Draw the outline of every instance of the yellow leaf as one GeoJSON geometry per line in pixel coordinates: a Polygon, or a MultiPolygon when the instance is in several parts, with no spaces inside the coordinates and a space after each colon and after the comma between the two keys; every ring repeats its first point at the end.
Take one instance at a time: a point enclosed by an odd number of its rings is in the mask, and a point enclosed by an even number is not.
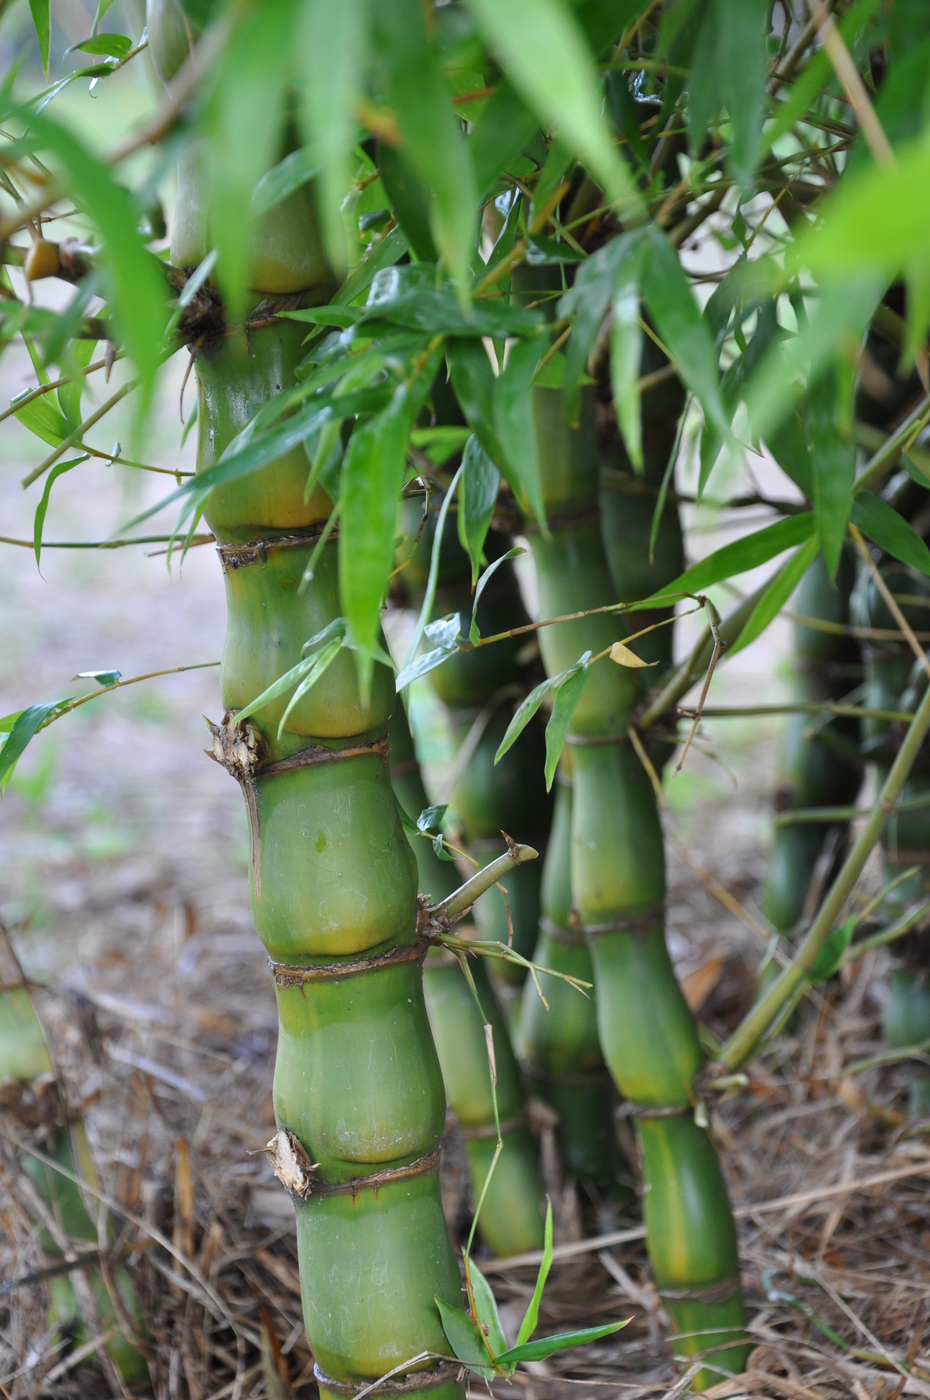
{"type": "Polygon", "coordinates": [[[648,663],[639,657],[623,643],[618,641],[613,644],[610,651],[610,658],[619,665],[632,668],[641,668],[658,665],[657,662],[648,663]]]}

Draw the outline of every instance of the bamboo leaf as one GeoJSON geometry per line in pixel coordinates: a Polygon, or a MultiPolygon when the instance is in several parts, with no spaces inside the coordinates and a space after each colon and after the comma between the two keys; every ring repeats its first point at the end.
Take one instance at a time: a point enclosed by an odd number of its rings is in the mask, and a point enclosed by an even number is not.
{"type": "Polygon", "coordinates": [[[852,939],[858,922],[858,916],[852,915],[838,928],[831,933],[818,955],[808,975],[809,985],[817,985],[829,979],[839,968],[844,954],[852,939]]]}
{"type": "MultiPolygon", "coordinates": [[[[133,48],[132,40],[126,35],[110,32],[97,34],[79,44],[71,45],[65,52],[69,53],[76,50],[95,56],[106,56],[121,60],[125,59],[133,48]]],[[[47,60],[43,65],[47,69],[47,60]]],[[[30,4],[34,4],[34,0],[30,0],[30,4]]],[[[49,9],[46,2],[45,10],[49,9]]]]}
{"type": "Polygon", "coordinates": [[[814,535],[778,571],[763,594],[736,640],[728,649],[728,655],[732,656],[757,638],[775,618],[794,592],[805,572],[816,557],[819,549],[819,539],[814,535]]]}
{"type": "MultiPolygon", "coordinates": [[[[862,491],[853,496],[850,519],[865,535],[889,554],[926,575],[930,576],[930,550],[915,529],[895,510],[871,492],[862,491]]],[[[921,484],[927,486],[926,479],[921,479],[921,484]]]]}
{"type": "MultiPolygon", "coordinates": [[[[767,127],[764,138],[764,148],[769,151],[781,137],[791,130],[813,103],[818,94],[834,75],[826,47],[821,47],[811,56],[803,69],[794,75],[792,83],[782,88],[782,94],[786,94],[786,99],[778,104],[774,119],[767,127]]],[[[881,5],[881,0],[858,0],[845,14],[839,24],[839,33],[848,48],[852,48],[881,5]]]]}
{"type": "Polygon", "coordinates": [[[331,305],[347,305],[356,301],[369,286],[377,272],[386,267],[395,265],[408,251],[407,239],[400,227],[396,227],[389,232],[373,249],[367,257],[352,273],[334,296],[331,305]]]}
{"type": "Polygon", "coordinates": [[[479,199],[483,199],[493,187],[501,173],[526,145],[537,126],[536,120],[507,80],[503,78],[481,112],[469,139],[469,144],[479,199]]]}
{"type": "Polygon", "coordinates": [[[364,650],[358,657],[363,692],[370,682],[372,663],[368,654],[378,634],[380,611],[392,566],[399,497],[403,483],[408,438],[436,369],[439,355],[433,354],[411,382],[403,381],[394,391],[387,408],[356,426],[346,451],[342,473],[339,566],[340,598],[351,636],[364,650]]]}
{"type": "Polygon", "coordinates": [[[52,487],[59,477],[87,459],[87,454],[56,464],[47,475],[42,497],[36,509],[34,520],[33,535],[34,551],[38,569],[40,566],[41,550],[43,529],[52,487]]]}
{"type": "Polygon", "coordinates": [[[509,480],[509,469],[503,447],[498,437],[494,414],[494,387],[496,380],[485,346],[481,341],[451,338],[446,347],[448,365],[454,391],[462,411],[487,454],[509,480]]]}
{"type": "Polygon", "coordinates": [[[259,180],[276,162],[285,119],[285,98],[296,58],[295,8],[291,0],[265,0],[261,5],[246,8],[215,65],[203,119],[209,145],[202,169],[209,197],[209,242],[219,249],[217,276],[231,315],[237,319],[243,312],[251,268],[251,238],[250,199],[259,180]]]}
{"type": "Polygon", "coordinates": [[[458,614],[438,625],[429,625],[438,585],[442,546],[445,534],[445,526],[449,510],[460,480],[462,469],[460,465],[443,500],[438,516],[432,543],[429,571],[424,596],[408,649],[406,661],[408,666],[419,648],[422,636],[426,634],[431,641],[435,641],[442,647],[455,646],[458,626],[458,614]]]}
{"type": "Polygon", "coordinates": [[[328,0],[303,0],[297,34],[301,62],[298,70],[308,144],[307,165],[314,161],[321,173],[318,202],[328,256],[335,269],[346,267],[346,238],[341,209],[342,201],[351,184],[350,156],[355,143],[356,121],[352,108],[358,92],[367,43],[367,15],[363,0],[341,0],[337,5],[328,0]]]}
{"type": "Polygon", "coordinates": [[[461,619],[459,613],[455,613],[428,623],[424,628],[424,634],[430,642],[443,647],[454,647],[457,643],[461,628],[461,619]]]}
{"type": "Polygon", "coordinates": [[[571,10],[559,0],[466,0],[482,32],[500,60],[511,82],[543,123],[558,129],[561,138],[577,150],[611,200],[627,208],[636,208],[639,202],[628,172],[610,138],[600,110],[598,76],[589,45],[571,10]]]}
{"type": "Polygon", "coordinates": [[[429,44],[424,8],[419,0],[384,0],[372,9],[372,44],[385,68],[386,95],[396,115],[403,140],[403,150],[429,193],[431,223],[434,240],[457,284],[461,299],[466,302],[476,221],[477,194],[470,154],[451,100],[451,94],[429,44]]]}
{"type": "Polygon", "coordinates": [[[761,149],[762,126],[769,5],[767,0],[714,0],[718,18],[716,37],[716,52],[721,94],[729,112],[733,131],[727,154],[727,163],[737,183],[744,188],[751,186],[761,149]]]}
{"type": "Polygon", "coordinates": [[[148,406],[161,354],[161,342],[168,318],[168,291],[157,262],[147,251],[137,231],[137,214],[127,190],[115,182],[108,170],[77,141],[73,135],[44,114],[10,107],[28,128],[28,137],[11,147],[43,148],[52,152],[65,169],[75,200],[96,226],[103,240],[101,259],[106,270],[108,299],[119,334],[137,368],[141,383],[140,419],[148,406]]]}
{"type": "Polygon", "coordinates": [[[544,698],[557,681],[562,679],[568,674],[567,670],[556,677],[548,678],[533,688],[517,708],[495,755],[495,764],[502,758],[526,727],[539,709],[544,698]]]}
{"type": "MultiPolygon", "coordinates": [[[[57,391],[58,402],[66,419],[72,430],[81,424],[81,402],[88,378],[82,374],[75,374],[69,383],[62,385],[57,391]]],[[[84,369],[90,364],[97,343],[90,338],[71,341],[68,353],[69,364],[78,369],[84,369]]]]}
{"type": "MultiPolygon", "coordinates": [[[[266,213],[321,174],[320,158],[315,147],[304,147],[289,154],[262,176],[255,185],[249,200],[249,214],[253,219],[266,213]]],[[[341,256],[345,259],[345,241],[343,233],[341,256]]],[[[294,319],[304,319],[299,312],[294,319]]],[[[332,258],[332,250],[328,249],[332,258]]]]}
{"type": "Polygon", "coordinates": [[[0,734],[6,733],[7,737],[0,748],[0,794],[4,793],[17,762],[34,736],[44,724],[54,718],[58,712],[70,704],[74,697],[67,697],[58,701],[35,704],[20,712],[0,720],[0,734]]]}
{"type": "Polygon", "coordinates": [[[489,565],[482,576],[476,588],[469,630],[469,640],[476,645],[480,639],[480,634],[477,624],[477,615],[480,599],[487,584],[500,566],[526,552],[522,547],[514,547],[489,565]]]}
{"type": "Polygon", "coordinates": [[[443,646],[426,653],[422,653],[399,671],[395,679],[395,689],[398,694],[413,681],[427,674],[441,665],[458,649],[454,646],[443,646]]]}
{"type": "Polygon", "coordinates": [[[473,1260],[469,1260],[469,1268],[478,1323],[484,1331],[491,1350],[495,1356],[506,1351],[507,1345],[493,1292],[485,1277],[473,1260]]]}
{"type": "MultiPolygon", "coordinates": [[[[52,393],[47,393],[15,410],[14,416],[32,433],[51,446],[58,446],[72,431],[71,425],[61,412],[56,408],[52,393]]],[[[15,404],[15,398],[10,404],[15,404]]]]}
{"type": "Polygon", "coordinates": [[[525,1361],[541,1361],[563,1350],[583,1345],[615,1333],[627,1325],[631,1319],[627,1318],[618,1322],[559,1334],[517,1346],[501,1354],[496,1359],[498,1367],[508,1366],[525,1361]]]}
{"type": "Polygon", "coordinates": [[[546,745],[545,777],[547,791],[551,790],[557,766],[572,718],[585,688],[590,674],[588,663],[591,654],[588,650],[574,667],[568,670],[553,688],[554,701],[552,712],[545,731],[546,745]]]}
{"type": "Polygon", "coordinates": [[[650,604],[660,598],[671,598],[678,594],[700,592],[723,580],[760,566],[785,550],[806,543],[815,531],[815,518],[812,512],[805,512],[779,521],[719,549],[655,593],[649,599],[650,604]]]}
{"type": "Polygon", "coordinates": [[[829,577],[835,578],[845,538],[855,469],[855,441],[848,423],[843,418],[838,379],[838,369],[834,369],[818,377],[809,387],[804,402],[804,418],[810,440],[815,512],[820,543],[829,577]]]}
{"type": "Polygon", "coordinates": [[[476,337],[497,336],[535,336],[543,329],[543,323],[539,313],[497,301],[477,301],[470,307],[466,317],[452,284],[439,279],[438,269],[433,264],[421,263],[384,269],[373,277],[364,313],[358,324],[371,330],[381,321],[430,334],[476,337]]]}
{"type": "Polygon", "coordinates": [[[617,422],[628,455],[636,473],[641,475],[644,470],[642,444],[641,401],[638,384],[640,373],[643,336],[639,309],[638,258],[632,258],[621,263],[613,288],[610,362],[612,391],[615,405],[617,422]]]}
{"type": "Polygon", "coordinates": [[[452,1307],[436,1295],[435,1301],[439,1311],[444,1332],[456,1356],[469,1370],[481,1375],[487,1376],[493,1373],[493,1365],[476,1324],[460,1308],[452,1307]]]}
{"type": "Polygon", "coordinates": [[[544,1235],[544,1250],[533,1294],[517,1335],[516,1343],[519,1347],[529,1341],[538,1324],[538,1317],[544,1289],[553,1258],[553,1219],[551,1199],[547,1198],[547,1208],[544,1235]]]}
{"type": "Polygon", "coordinates": [[[316,660],[315,655],[298,662],[238,712],[236,716],[237,724],[250,717],[265,705],[285,694],[301,682],[312,670],[316,660]]]}
{"type": "Polygon", "coordinates": [[[648,231],[647,254],[643,260],[641,275],[642,293],[659,334],[670,353],[680,376],[702,405],[706,418],[717,430],[725,441],[731,440],[730,424],[721,397],[716,353],[710,331],[700,311],[676,251],[663,233],[653,226],[648,231]]]}
{"type": "Polygon", "coordinates": [[[298,685],[285,710],[278,725],[277,737],[279,742],[284,732],[287,720],[293,709],[305,695],[321,678],[344,645],[343,638],[334,638],[313,657],[311,670],[298,685]]]}
{"type": "Polygon", "coordinates": [[[851,343],[858,343],[873,314],[886,284],[884,275],[863,269],[858,276],[825,282],[816,307],[808,322],[800,327],[798,335],[784,345],[780,342],[772,345],[749,382],[745,398],[753,440],[765,439],[784,419],[805,388],[838,353],[843,357],[851,343]]]}
{"type": "Polygon", "coordinates": [[[472,587],[475,586],[483,556],[484,545],[497,500],[500,482],[500,472],[474,434],[467,441],[462,459],[462,474],[459,490],[459,509],[457,519],[458,537],[470,560],[472,572],[472,587]]]}
{"type": "Polygon", "coordinates": [[[41,63],[44,74],[48,78],[49,66],[50,19],[50,0],[29,0],[30,10],[38,41],[41,63]]]}
{"type": "Polygon", "coordinates": [[[566,367],[563,390],[567,416],[571,422],[577,418],[578,388],[616,287],[623,280],[627,261],[636,257],[642,242],[641,234],[634,231],[612,240],[586,261],[579,269],[572,288],[563,295],[558,306],[559,315],[572,317],[572,333],[566,348],[566,367]]]}
{"type": "MultiPolygon", "coordinates": [[[[466,446],[471,435],[469,428],[450,425],[438,425],[434,427],[413,429],[410,439],[411,443],[422,451],[436,466],[442,466],[466,446]]],[[[461,513],[462,491],[460,487],[460,515],[461,513]]]]}
{"type": "Polygon", "coordinates": [[[429,806],[420,813],[416,821],[416,830],[422,834],[433,835],[440,829],[441,823],[448,808],[448,804],[439,804],[429,806]]]}
{"type": "Polygon", "coordinates": [[[532,513],[540,527],[545,529],[545,508],[541,486],[532,408],[532,382],[546,346],[545,336],[540,336],[511,345],[504,371],[493,384],[493,406],[496,435],[505,453],[504,461],[497,461],[522,509],[532,513]]]}
{"type": "Polygon", "coordinates": [[[650,667],[659,663],[655,662],[649,663],[638,656],[622,642],[618,641],[612,645],[610,652],[610,659],[619,665],[633,669],[650,667]]]}
{"type": "Polygon", "coordinates": [[[120,679],[122,673],[118,670],[110,669],[108,670],[88,671],[77,673],[75,679],[92,679],[103,688],[109,688],[116,684],[120,679]]]}

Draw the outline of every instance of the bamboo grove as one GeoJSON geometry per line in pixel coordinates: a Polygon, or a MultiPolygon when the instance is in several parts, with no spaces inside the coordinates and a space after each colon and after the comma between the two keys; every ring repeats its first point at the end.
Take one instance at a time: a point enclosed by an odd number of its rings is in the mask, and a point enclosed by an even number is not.
{"type": "MultiPolygon", "coordinates": [[[[898,0],[792,4],[785,0],[380,0],[147,0],[144,30],[106,29],[119,11],[100,3],[75,68],[51,78],[49,0],[30,0],[46,87],[13,70],[3,84],[1,346],[25,342],[38,380],[8,411],[44,445],[23,481],[36,494],[35,559],[57,477],[103,457],[97,426],[126,398],[142,463],[156,382],[170,357],[187,353],[196,383],[197,473],[125,527],[126,538],[164,539],[174,568],[203,536],[215,541],[229,616],[209,754],[240,784],[249,826],[252,918],[271,965],[279,1022],[270,1163],[294,1201],[305,1324],[323,1400],[361,1392],[464,1396],[467,1372],[490,1379],[623,1324],[537,1340],[538,1291],[510,1348],[472,1247],[506,1255],[552,1252],[537,1131],[542,1111],[593,1232],[617,1210],[644,1214],[649,1261],[681,1369],[698,1391],[743,1368],[748,1352],[736,1230],[711,1120],[718,1095],[741,1093],[749,1065],[815,987],[876,941],[900,942],[885,1033],[902,1052],[930,1038],[926,953],[915,930],[927,913],[929,665],[921,646],[930,591],[926,253],[930,152],[923,128],[930,71],[930,13],[898,0]],[[754,1005],[723,1043],[689,1009],[666,946],[662,788],[686,759],[717,668],[790,607],[795,616],[795,694],[784,733],[764,912],[774,934],[754,1005]],[[65,85],[106,83],[126,67],[154,92],[149,116],[94,155],[54,105],[65,85]],[[439,1198],[440,1139],[449,1107],[464,1136],[476,1214],[460,1269],[439,1198]],[[682,506],[756,507],[741,536],[688,567],[682,506]],[[456,750],[443,794],[429,793],[417,756],[417,695],[443,712],[456,750]],[[888,892],[864,917],[850,902],[870,852],[881,841],[888,892]],[[785,476],[781,495],[732,488],[739,466],[762,452],[785,476]],[[688,651],[673,624],[682,613],[701,614],[703,632],[688,651]],[[866,766],[878,774],[878,805],[856,806],[866,766]],[[74,286],[55,312],[42,299],[49,278],[74,286]]],[[[0,992],[0,1079],[18,1085],[20,1158],[40,1227],[55,1217],[77,1239],[91,1228],[79,1189],[82,1134],[52,1086],[40,1124],[21,1108],[52,1062],[19,972],[0,992]]],[[[122,1336],[107,1364],[144,1389],[144,1328],[127,1275],[54,1305],[115,1316],[122,1336]]],[[[0,780],[41,730],[123,681],[100,672],[89,695],[34,698],[0,722],[0,780]]],[[[930,1103],[927,1079],[914,1074],[912,1111],[930,1103]]]]}

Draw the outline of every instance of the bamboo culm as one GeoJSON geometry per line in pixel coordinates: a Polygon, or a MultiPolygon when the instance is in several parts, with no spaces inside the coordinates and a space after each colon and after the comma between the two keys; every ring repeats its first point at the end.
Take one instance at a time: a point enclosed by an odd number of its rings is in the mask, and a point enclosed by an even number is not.
{"type": "MultiPolygon", "coordinates": [[[[56,1220],[63,1237],[74,1246],[98,1246],[100,1232],[74,1176],[93,1186],[98,1181],[81,1118],[66,1110],[36,1009],[27,986],[9,985],[18,980],[19,967],[10,968],[7,976],[0,942],[0,964],[7,986],[0,994],[0,1083],[6,1086],[3,1111],[9,1124],[49,1161],[44,1161],[24,1148],[18,1152],[20,1166],[56,1220]]],[[[48,1280],[50,1326],[64,1330],[79,1345],[97,1333],[115,1331],[106,1343],[106,1352],[125,1386],[147,1384],[150,1375],[144,1354],[133,1341],[145,1335],[142,1313],[131,1279],[124,1264],[110,1268],[109,1287],[98,1269],[86,1270],[95,1319],[85,1319],[72,1277],[66,1273],[48,1280]]],[[[53,1257],[61,1257],[57,1242],[35,1221],[43,1251],[53,1257]]]]}
{"type": "MultiPolygon", "coordinates": [[[[252,912],[272,964],[280,1020],[273,1100],[279,1130],[268,1146],[274,1169],[294,1198],[304,1318],[322,1400],[335,1398],[428,1351],[426,1389],[439,1400],[462,1400],[461,1368],[434,1358],[450,1354],[434,1297],[460,1306],[461,1282],[439,1199],[439,1145],[445,1114],[443,1084],[423,997],[422,948],[416,943],[417,871],[390,786],[387,731],[395,694],[390,670],[378,663],[367,703],[362,701],[353,654],[343,650],[318,684],[294,707],[280,738],[276,737],[287,696],[257,712],[256,723],[237,726],[235,715],[299,660],[303,643],[339,616],[338,536],[325,545],[310,586],[300,594],[299,584],[332,502],[320,488],[304,500],[309,460],[302,447],[210,496],[204,515],[217,540],[227,594],[228,626],[221,676],[224,721],[213,726],[213,755],[241,784],[250,822],[252,912]]],[[[304,328],[263,316],[261,327],[231,326],[197,348],[199,471],[206,470],[269,397],[293,383],[304,328]]],[[[300,291],[309,302],[329,299],[334,285],[320,250],[311,189],[307,185],[255,223],[251,304],[300,291]]],[[[171,261],[181,267],[196,265],[209,243],[195,173],[182,169],[171,261]]],[[[150,36],[170,6],[162,3],[150,11],[150,36]]],[[[152,42],[157,63],[162,33],[152,42]]]]}
{"type": "MultiPolygon", "coordinates": [[[[682,1361],[711,1352],[696,1378],[698,1388],[708,1388],[722,1372],[741,1371],[746,1356],[735,1227],[716,1153],[706,1133],[693,1119],[694,1080],[702,1061],[695,1023],[678,985],[665,944],[663,918],[665,879],[663,839],[652,782],[627,739],[627,724],[640,687],[635,673],[605,660],[593,667],[568,731],[573,773],[571,884],[577,919],[587,938],[594,968],[599,1032],[604,1058],[621,1093],[631,1102],[643,1157],[647,1243],[656,1283],[675,1329],[675,1351],[682,1361]]],[[[533,529],[529,535],[537,570],[541,618],[601,605],[614,594],[598,517],[598,474],[590,397],[583,396],[578,427],[567,424],[559,390],[534,389],[534,416],[549,534],[533,529]]],[[[542,629],[539,640],[548,673],[554,674],[577,661],[585,649],[597,653],[611,646],[625,626],[604,615],[542,629]]]]}
{"type": "MultiPolygon", "coordinates": [[[[809,807],[848,805],[854,801],[861,785],[863,766],[860,754],[856,721],[837,717],[825,721],[800,713],[786,720],[779,746],[775,809],[780,812],[809,807]]],[[[790,823],[775,828],[769,859],[763,907],[766,916],[779,932],[790,933],[802,919],[809,919],[842,862],[848,841],[848,823],[790,823]]],[[[795,673],[793,687],[795,698],[804,704],[842,700],[862,678],[858,644],[852,638],[816,630],[799,623],[794,626],[795,673]]],[[[820,555],[804,575],[794,601],[794,610],[801,615],[846,625],[849,621],[849,600],[855,578],[855,561],[848,550],[842,554],[836,580],[831,583],[820,555]]]]}
{"type": "MultiPolygon", "coordinates": [[[[423,975],[426,1004],[443,1075],[447,1100],[463,1131],[475,1202],[481,1199],[497,1140],[485,1024],[492,1028],[496,1074],[496,1095],[503,1147],[481,1207],[477,1229],[494,1254],[509,1255],[540,1247],[543,1236],[543,1195],[536,1147],[528,1127],[523,1083],[506,1024],[481,957],[471,959],[469,967],[481,1007],[480,1012],[458,960],[447,950],[430,950],[423,975]]],[[[414,818],[429,804],[403,704],[398,701],[391,722],[391,771],[394,788],[403,809],[414,818]]],[[[455,865],[439,859],[430,841],[422,838],[414,842],[421,891],[434,903],[452,893],[460,884],[455,865]]],[[[474,928],[457,924],[456,935],[467,938],[474,928]]]]}

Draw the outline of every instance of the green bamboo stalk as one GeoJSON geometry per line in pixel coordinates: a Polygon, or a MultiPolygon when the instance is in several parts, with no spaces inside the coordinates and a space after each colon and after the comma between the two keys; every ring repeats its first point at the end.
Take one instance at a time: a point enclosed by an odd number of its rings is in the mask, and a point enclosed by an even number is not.
{"type": "Polygon", "coordinates": [[[878,799],[792,961],[732,1035],[717,1058],[730,1071],[741,1068],[751,1060],[784,1007],[807,979],[888,820],[889,812],[900,796],[930,726],[930,691],[929,687],[923,696],[883,785],[878,799]]]}
{"type": "MultiPolygon", "coordinates": [[[[213,728],[213,754],[241,784],[250,822],[252,911],[256,927],[272,961],[280,1027],[274,1084],[277,1133],[269,1145],[273,1166],[295,1203],[304,1318],[323,1400],[371,1382],[414,1358],[431,1372],[425,1386],[437,1400],[462,1400],[459,1365],[439,1361],[450,1353],[434,1298],[459,1306],[462,1292],[439,1195],[439,1141],[446,1113],[442,1077],[431,1035],[421,980],[424,949],[417,942],[417,871],[389,783],[387,731],[395,691],[389,668],[376,663],[369,697],[361,696],[354,659],[346,649],[285,717],[287,695],[261,708],[254,723],[237,725],[236,715],[299,660],[303,643],[339,616],[338,535],[329,537],[304,592],[299,587],[333,504],[320,486],[305,500],[309,461],[301,446],[266,467],[212,493],[204,510],[223,564],[229,620],[221,677],[224,720],[213,728]]],[[[209,468],[265,401],[293,381],[305,330],[296,323],[264,320],[261,327],[232,326],[197,350],[199,473],[209,468]]],[[[321,250],[310,186],[305,186],[254,223],[250,305],[299,291],[311,300],[327,296],[333,282],[321,250]]],[[[185,268],[200,262],[208,244],[195,168],[182,168],[171,261],[185,268]]],[[[162,4],[150,16],[155,31],[169,6],[162,4]]],[[[169,78],[179,42],[160,71],[169,78]]]]}
{"type": "MultiPolygon", "coordinates": [[[[683,1362],[711,1348],[713,1352],[695,1380],[704,1390],[724,1372],[741,1370],[746,1355],[734,1223],[713,1145],[693,1118],[694,1080],[702,1060],[695,1023],[675,978],[664,940],[665,871],[663,842],[653,783],[627,739],[627,726],[640,689],[636,673],[604,661],[592,670],[569,728],[574,787],[571,876],[574,904],[594,966],[600,1039],[605,1059],[620,1092],[630,1101],[640,1135],[647,1192],[647,1241],[654,1274],[675,1329],[675,1353],[683,1362]]],[[[598,483],[590,397],[583,397],[578,428],[568,427],[559,391],[536,388],[533,403],[542,485],[550,533],[530,532],[543,619],[595,606],[614,595],[598,520],[598,483]]],[[[576,662],[585,649],[597,654],[631,631],[624,621],[603,614],[540,630],[540,647],[550,676],[576,662]]]]}
{"type": "MultiPolygon", "coordinates": [[[[505,1256],[540,1247],[543,1239],[543,1193],[535,1146],[527,1127],[524,1088],[505,1022],[487,974],[485,959],[474,958],[469,966],[481,1008],[480,1013],[457,959],[445,950],[430,950],[424,965],[424,989],[427,1009],[443,1075],[447,1102],[463,1129],[475,1202],[482,1198],[497,1137],[485,1025],[492,1027],[497,1103],[503,1147],[484,1197],[478,1222],[479,1233],[494,1254],[505,1256]]],[[[390,724],[392,786],[406,812],[414,818],[429,805],[404,707],[398,701],[390,724]]],[[[455,894],[460,884],[455,865],[439,859],[427,838],[413,842],[422,893],[435,905],[455,894]]],[[[458,925],[457,936],[469,937],[468,926],[458,925]]]]}
{"type": "MultiPolygon", "coordinates": [[[[40,1021],[30,991],[0,925],[0,968],[6,984],[0,994],[0,1085],[6,1086],[4,1113],[11,1123],[17,1123],[16,1094],[23,1094],[23,1125],[19,1134],[70,1175],[64,1175],[24,1148],[18,1152],[20,1165],[57,1221],[63,1236],[77,1246],[98,1246],[99,1233],[74,1177],[79,1176],[93,1186],[97,1179],[82,1118],[66,1111],[40,1021]]],[[[124,1264],[111,1268],[111,1286],[117,1293],[116,1307],[100,1269],[87,1268],[91,1294],[103,1331],[116,1330],[104,1346],[125,1386],[141,1385],[149,1380],[147,1361],[135,1341],[144,1335],[144,1324],[137,1296],[124,1264]],[[128,1322],[136,1336],[126,1336],[128,1322]]],[[[68,1272],[48,1278],[50,1326],[70,1332],[78,1346],[90,1340],[74,1285],[68,1272]]],[[[36,1220],[42,1250],[53,1257],[61,1257],[58,1245],[36,1220]]]]}
{"type": "MultiPolygon", "coordinates": [[[[861,783],[863,766],[859,754],[856,721],[838,717],[814,723],[801,711],[787,721],[780,739],[775,803],[777,812],[791,815],[796,809],[849,805],[855,798],[861,783]]],[[[782,933],[793,930],[805,914],[814,875],[829,839],[833,844],[832,858],[819,883],[824,889],[841,863],[848,837],[848,819],[826,816],[819,820],[776,823],[770,852],[763,906],[767,919],[782,933]]],[[[799,703],[820,704],[837,701],[853,687],[860,663],[857,644],[851,638],[823,633],[797,623],[794,628],[795,660],[794,692],[799,703]]],[[[849,600],[855,578],[855,562],[847,550],[842,556],[836,581],[831,585],[822,556],[818,556],[802,580],[796,599],[796,612],[845,625],[848,620],[849,600]]]]}
{"type": "MultiPolygon", "coordinates": [[[[622,1163],[614,1127],[615,1094],[603,1058],[598,1035],[596,1005],[593,995],[583,998],[559,979],[539,975],[548,1006],[543,1004],[531,982],[524,983],[519,1042],[524,1068],[538,1092],[558,1114],[555,1133],[565,1171],[583,1184],[595,1185],[599,1197],[617,1194],[617,1179],[622,1163]]],[[[555,814],[543,870],[540,932],[534,956],[536,963],[593,983],[592,959],[583,934],[572,925],[571,857],[572,781],[563,764],[557,777],[555,814]]]]}
{"type": "MultiPolygon", "coordinates": [[[[553,807],[543,781],[544,743],[542,722],[535,720],[497,766],[493,759],[519,698],[538,678],[520,660],[528,640],[510,636],[499,643],[455,655],[428,675],[433,689],[446,708],[457,749],[468,749],[450,795],[469,853],[483,865],[506,850],[501,831],[535,846],[545,845],[553,807]]],[[[538,862],[513,868],[502,882],[507,902],[498,888],[490,891],[476,904],[475,917],[482,939],[510,943],[526,959],[532,955],[538,926],[541,870],[538,862]]],[[[446,516],[440,550],[434,616],[459,613],[466,634],[473,606],[470,559],[459,542],[455,509],[446,516]]],[[[397,555],[410,601],[421,607],[436,541],[437,516],[432,511],[413,549],[421,523],[419,503],[410,500],[401,511],[405,539],[397,555]]],[[[476,619],[481,636],[490,636],[530,623],[511,562],[501,563],[480,597],[476,619]]],[[[518,965],[498,962],[491,977],[517,990],[525,978],[518,965]]],[[[491,530],[484,547],[491,563],[509,550],[512,540],[491,530]]]]}

